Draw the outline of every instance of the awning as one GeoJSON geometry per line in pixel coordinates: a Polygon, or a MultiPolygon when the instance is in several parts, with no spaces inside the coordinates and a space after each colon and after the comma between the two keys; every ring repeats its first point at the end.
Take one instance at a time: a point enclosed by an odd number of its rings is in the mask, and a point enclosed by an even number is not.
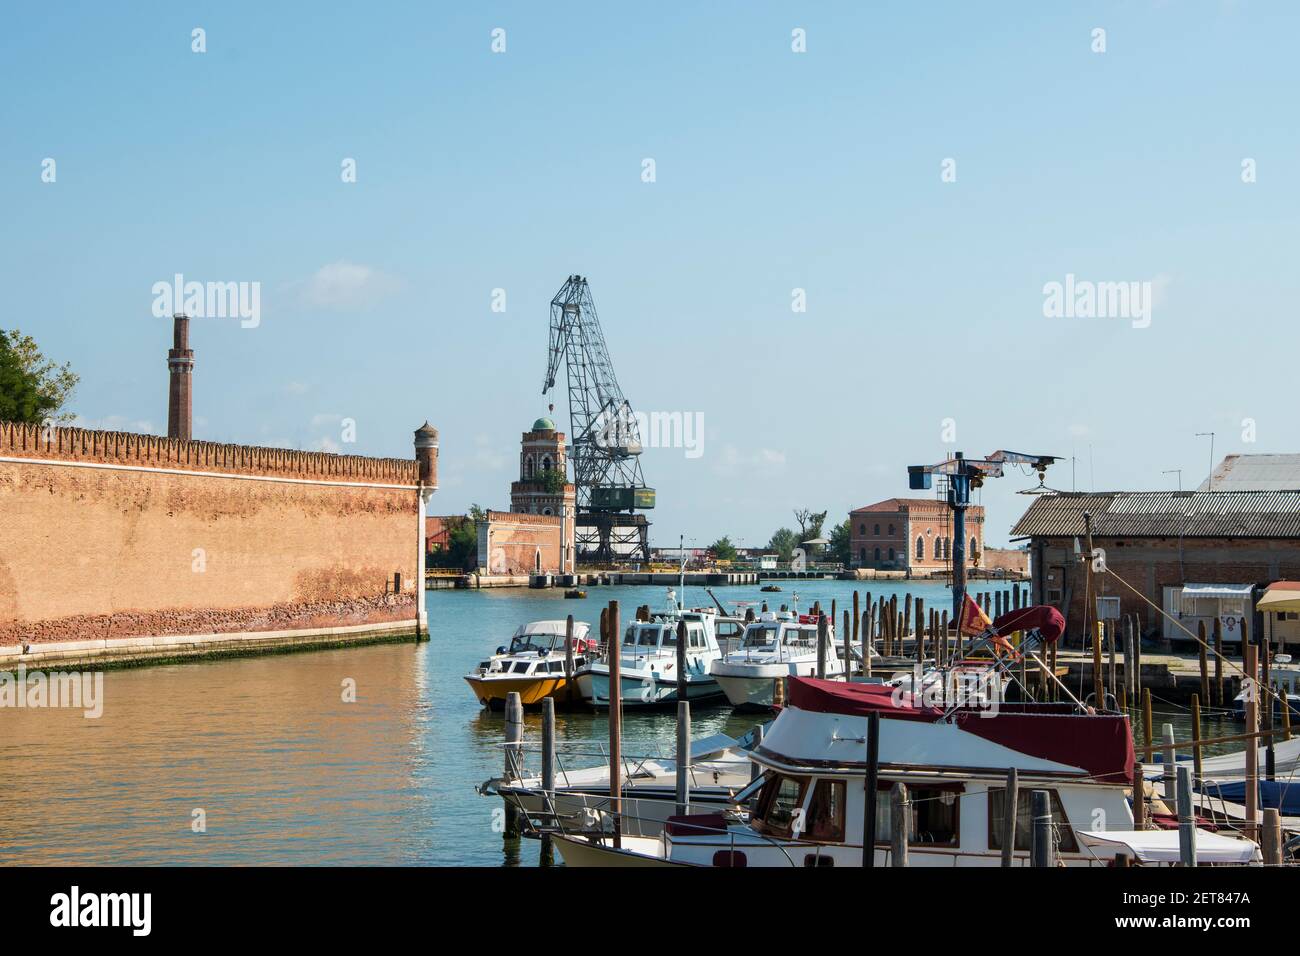
{"type": "Polygon", "coordinates": [[[1256,604],[1257,610],[1277,613],[1282,612],[1300,612],[1300,582],[1278,582],[1270,586],[1256,604]]]}
{"type": "Polygon", "coordinates": [[[1253,589],[1253,584],[1205,584],[1187,583],[1182,586],[1183,596],[1201,598],[1249,598],[1253,589]]]}
{"type": "MultiPolygon", "coordinates": [[[[1098,849],[1124,850],[1141,862],[1160,863],[1176,863],[1180,861],[1179,835],[1177,830],[1137,830],[1131,831],[1075,831],[1086,846],[1098,849]]],[[[1196,863],[1231,863],[1240,864],[1262,861],[1262,856],[1257,845],[1252,842],[1206,831],[1198,828],[1196,832],[1196,863]]]]}

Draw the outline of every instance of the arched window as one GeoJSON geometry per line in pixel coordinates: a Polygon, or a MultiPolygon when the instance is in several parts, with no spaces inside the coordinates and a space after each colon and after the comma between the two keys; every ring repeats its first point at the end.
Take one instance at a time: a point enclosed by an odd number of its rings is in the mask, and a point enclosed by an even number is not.
{"type": "Polygon", "coordinates": [[[551,516],[553,512],[550,507],[545,507],[541,513],[546,516],[551,516]]]}
{"type": "Polygon", "coordinates": [[[970,540],[968,555],[974,555],[977,551],[977,543],[976,539],[973,535],[970,540]]]}
{"type": "Polygon", "coordinates": [[[860,561],[865,563],[867,559],[867,549],[863,546],[860,550],[860,561]]]}
{"type": "Polygon", "coordinates": [[[890,549],[889,547],[888,557],[889,561],[893,562],[896,558],[896,554],[895,550],[892,546],[890,549]]]}
{"type": "Polygon", "coordinates": [[[874,550],[874,560],[878,563],[881,559],[881,550],[878,546],[874,550]]]}
{"type": "Polygon", "coordinates": [[[859,525],[859,534],[863,537],[866,533],[866,527],[864,523],[859,525]]]}
{"type": "Polygon", "coordinates": [[[542,458],[541,465],[542,472],[547,472],[552,470],[552,460],[550,455],[546,455],[542,458]]]}
{"type": "Polygon", "coordinates": [[[542,564],[541,554],[540,549],[536,549],[535,554],[535,571],[540,573],[542,564]]]}
{"type": "Polygon", "coordinates": [[[951,539],[948,537],[943,537],[943,560],[951,560],[951,539]]]}
{"type": "Polygon", "coordinates": [[[525,456],[524,469],[524,479],[527,480],[533,478],[533,459],[531,455],[525,456]]]}
{"type": "Polygon", "coordinates": [[[880,534],[880,526],[878,523],[874,525],[874,535],[879,536],[880,534]]]}
{"type": "Polygon", "coordinates": [[[893,536],[895,532],[895,528],[893,524],[888,525],[888,535],[893,536]]]}
{"type": "Polygon", "coordinates": [[[924,538],[922,536],[918,536],[916,540],[915,556],[917,560],[924,560],[925,554],[924,538]]]}

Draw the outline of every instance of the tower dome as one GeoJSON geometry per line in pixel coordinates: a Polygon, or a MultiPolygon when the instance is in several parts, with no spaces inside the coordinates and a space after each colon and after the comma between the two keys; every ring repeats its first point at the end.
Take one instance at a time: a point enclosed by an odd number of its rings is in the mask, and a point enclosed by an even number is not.
{"type": "Polygon", "coordinates": [[[553,432],[557,430],[554,421],[548,417],[541,417],[536,420],[532,427],[531,431],[549,431],[553,432]]]}

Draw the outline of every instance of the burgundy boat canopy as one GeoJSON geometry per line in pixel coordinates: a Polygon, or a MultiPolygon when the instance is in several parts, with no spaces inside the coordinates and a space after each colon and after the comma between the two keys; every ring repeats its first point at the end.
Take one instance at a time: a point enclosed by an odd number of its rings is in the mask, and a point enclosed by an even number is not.
{"type": "MultiPolygon", "coordinates": [[[[960,729],[1023,754],[1079,768],[1098,781],[1116,783],[1131,781],[1135,756],[1128,716],[1116,714],[1080,714],[1073,705],[1046,703],[1000,703],[995,712],[973,708],[956,710],[950,719],[960,729]]],[[[902,694],[900,703],[895,703],[894,688],[889,685],[848,683],[791,676],[788,680],[788,705],[806,711],[864,717],[875,711],[882,719],[939,722],[945,715],[945,708],[917,705],[910,694],[902,694]]]]}
{"type": "Polygon", "coordinates": [[[1015,631],[1038,630],[1045,644],[1055,642],[1064,633],[1066,625],[1064,617],[1056,608],[1048,605],[1038,605],[1011,610],[997,617],[993,622],[994,628],[1001,636],[1015,631]]]}

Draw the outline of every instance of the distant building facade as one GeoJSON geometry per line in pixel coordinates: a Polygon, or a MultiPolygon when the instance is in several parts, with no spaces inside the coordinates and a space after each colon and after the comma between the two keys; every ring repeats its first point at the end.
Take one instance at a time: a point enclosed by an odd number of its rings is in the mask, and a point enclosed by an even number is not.
{"type": "MultiPolygon", "coordinates": [[[[951,509],[940,499],[891,498],[850,511],[850,567],[883,570],[905,570],[917,575],[926,575],[945,571],[951,567],[953,547],[951,509]]],[[[966,561],[968,568],[978,566],[983,550],[984,508],[973,504],[966,511],[966,561]]]]}
{"type": "MultiPolygon", "coordinates": [[[[1300,580],[1300,491],[1217,491],[1062,493],[1037,498],[1011,532],[1028,540],[1031,557],[1033,602],[1055,605],[1066,617],[1069,636],[1076,644],[1082,634],[1088,577],[1085,512],[1091,519],[1093,548],[1102,550],[1108,573],[1092,575],[1092,596],[1115,599],[1120,614],[1137,614],[1145,635],[1158,634],[1172,641],[1192,641],[1183,628],[1195,635],[1203,622],[1209,635],[1217,618],[1229,644],[1238,642],[1241,617],[1253,628],[1264,624],[1252,621],[1251,591],[1257,586],[1282,579],[1300,580]],[[1157,614],[1148,601],[1165,611],[1157,614]]],[[[1088,617],[1096,620],[1095,604],[1088,617]]]]}
{"type": "Polygon", "coordinates": [[[519,463],[519,478],[511,484],[510,512],[488,511],[485,519],[477,522],[477,565],[480,572],[496,575],[554,574],[574,573],[575,556],[576,488],[567,479],[567,459],[565,435],[557,430],[553,420],[540,417],[522,436],[519,463]]]}

